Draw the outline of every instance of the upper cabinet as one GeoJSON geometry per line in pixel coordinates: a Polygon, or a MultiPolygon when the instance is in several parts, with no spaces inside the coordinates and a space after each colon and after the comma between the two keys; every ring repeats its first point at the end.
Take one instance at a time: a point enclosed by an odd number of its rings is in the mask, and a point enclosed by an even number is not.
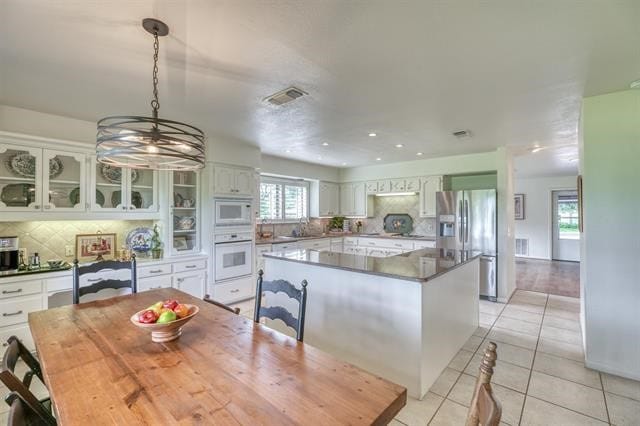
{"type": "Polygon", "coordinates": [[[89,197],[91,201],[91,210],[98,212],[110,211],[129,212],[158,212],[157,193],[158,180],[156,171],[139,169],[119,168],[97,162],[95,155],[91,160],[91,187],[89,197]]]}
{"type": "Polygon", "coordinates": [[[199,252],[199,243],[198,232],[200,228],[198,212],[200,204],[198,182],[199,184],[199,173],[194,171],[174,171],[169,173],[169,185],[172,190],[171,219],[169,222],[170,231],[171,255],[177,255],[190,254],[199,252]]]}
{"type": "Polygon", "coordinates": [[[354,183],[347,183],[340,185],[340,214],[344,216],[355,217],[364,217],[373,216],[373,201],[372,197],[369,197],[366,190],[366,184],[363,182],[358,182],[354,183]]]}
{"type": "Polygon", "coordinates": [[[0,144],[0,211],[35,212],[52,210],[65,211],[84,211],[86,188],[85,182],[86,158],[85,154],[8,144],[0,144]]]}
{"type": "Polygon", "coordinates": [[[340,212],[340,188],[338,184],[329,182],[319,181],[315,181],[311,183],[310,194],[310,217],[330,217],[338,215],[340,212]]]}
{"type": "Polygon", "coordinates": [[[420,191],[420,179],[416,177],[412,178],[401,178],[387,179],[375,181],[368,181],[365,185],[367,194],[379,194],[399,192],[416,192],[420,191]]]}
{"type": "Polygon", "coordinates": [[[253,170],[226,166],[216,166],[214,168],[214,193],[218,195],[229,195],[253,197],[256,195],[257,187],[257,179],[256,174],[253,170]]]}
{"type": "Polygon", "coordinates": [[[442,176],[430,176],[428,177],[424,177],[420,179],[420,217],[436,217],[436,193],[442,190],[442,176]]]}

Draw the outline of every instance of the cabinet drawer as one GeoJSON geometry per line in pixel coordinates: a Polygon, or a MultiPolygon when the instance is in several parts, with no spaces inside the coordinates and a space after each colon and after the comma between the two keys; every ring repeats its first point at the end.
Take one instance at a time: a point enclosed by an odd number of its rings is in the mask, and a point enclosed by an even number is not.
{"type": "Polygon", "coordinates": [[[404,250],[413,250],[414,248],[414,243],[413,241],[401,240],[390,240],[387,242],[385,242],[385,246],[389,247],[390,248],[404,250]]]}
{"type": "Polygon", "coordinates": [[[176,273],[183,272],[187,272],[195,270],[206,269],[206,259],[199,259],[195,260],[175,263],[173,265],[173,272],[176,273]]]}
{"type": "Polygon", "coordinates": [[[257,245],[256,248],[256,257],[258,257],[262,256],[263,253],[267,253],[272,251],[271,245],[269,244],[265,245],[257,245]]]}
{"type": "Polygon", "coordinates": [[[287,243],[273,244],[272,246],[272,250],[275,251],[282,251],[296,249],[298,248],[298,243],[296,242],[292,242],[294,243],[287,243]]]}
{"type": "Polygon", "coordinates": [[[318,239],[320,240],[316,240],[306,241],[298,244],[300,248],[309,249],[313,249],[317,250],[324,249],[329,249],[331,244],[330,240],[324,239],[318,239]]]}
{"type": "Polygon", "coordinates": [[[345,237],[343,240],[343,242],[345,246],[349,245],[350,246],[354,246],[358,244],[358,240],[357,238],[349,237],[345,237]]]}
{"type": "Polygon", "coordinates": [[[172,287],[172,279],[171,275],[161,275],[156,277],[150,277],[139,279],[137,283],[139,293],[140,292],[145,291],[153,289],[164,288],[168,288],[172,287]]]}
{"type": "Polygon", "coordinates": [[[255,296],[255,284],[252,278],[247,279],[218,284],[213,285],[213,297],[214,299],[223,303],[227,303],[250,298],[255,296]]]}
{"type": "Polygon", "coordinates": [[[435,248],[436,246],[436,241],[416,241],[415,244],[415,249],[430,248],[435,248]]]}
{"type": "Polygon", "coordinates": [[[137,268],[137,274],[138,278],[142,278],[153,277],[153,276],[170,274],[172,273],[172,264],[160,264],[162,265],[145,266],[137,268]]]}
{"type": "Polygon", "coordinates": [[[362,238],[361,238],[359,242],[359,246],[366,247],[386,247],[391,245],[391,241],[386,241],[382,239],[362,238]]]}
{"type": "Polygon", "coordinates": [[[0,340],[2,343],[2,349],[0,350],[1,354],[0,357],[4,355],[5,350],[8,345],[7,341],[9,337],[14,336],[21,340],[24,345],[31,351],[35,351],[35,345],[28,324],[22,324],[16,326],[4,327],[0,328],[0,340]]]}
{"type": "Polygon", "coordinates": [[[0,285],[0,299],[4,299],[12,297],[41,293],[42,289],[42,282],[38,280],[39,281],[27,281],[12,283],[4,284],[0,285]]]}
{"type": "Polygon", "coordinates": [[[35,295],[33,296],[29,296],[7,300],[0,302],[0,326],[4,326],[22,323],[26,323],[28,320],[28,313],[34,311],[42,310],[42,295],[35,295]]]}

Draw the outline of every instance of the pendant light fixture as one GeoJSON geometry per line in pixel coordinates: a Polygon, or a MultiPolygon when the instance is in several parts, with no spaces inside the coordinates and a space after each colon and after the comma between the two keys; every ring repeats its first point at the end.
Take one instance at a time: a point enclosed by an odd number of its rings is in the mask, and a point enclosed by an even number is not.
{"type": "Polygon", "coordinates": [[[154,37],[153,96],[151,103],[153,117],[131,116],[116,116],[106,117],[98,121],[96,151],[98,161],[112,166],[158,170],[193,170],[203,168],[205,164],[205,135],[200,129],[181,122],[158,118],[159,103],[158,98],[158,69],[159,37],[169,34],[169,27],[159,20],[147,18],[142,21],[142,27],[154,37]]]}

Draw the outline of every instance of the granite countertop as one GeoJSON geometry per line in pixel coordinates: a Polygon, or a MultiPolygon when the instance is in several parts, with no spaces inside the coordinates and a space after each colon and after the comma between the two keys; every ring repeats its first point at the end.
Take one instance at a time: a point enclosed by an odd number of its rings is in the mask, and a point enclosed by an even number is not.
{"type": "Polygon", "coordinates": [[[264,257],[282,260],[370,274],[411,281],[425,282],[454,269],[482,255],[479,251],[441,249],[437,248],[427,248],[387,257],[381,257],[302,249],[287,250],[282,252],[263,253],[264,257]]]}
{"type": "Polygon", "coordinates": [[[274,244],[287,243],[307,240],[329,238],[341,238],[345,237],[360,238],[378,238],[398,240],[435,241],[437,237],[433,236],[410,237],[392,236],[392,234],[373,234],[346,233],[342,234],[330,234],[326,235],[297,237],[279,236],[264,239],[256,238],[256,245],[265,244],[274,244]]]}
{"type": "Polygon", "coordinates": [[[36,274],[57,272],[70,270],[72,268],[72,264],[66,263],[61,266],[56,268],[52,268],[48,266],[41,266],[40,268],[34,269],[15,270],[1,271],[0,274],[0,278],[7,277],[16,276],[20,276],[36,274]]]}

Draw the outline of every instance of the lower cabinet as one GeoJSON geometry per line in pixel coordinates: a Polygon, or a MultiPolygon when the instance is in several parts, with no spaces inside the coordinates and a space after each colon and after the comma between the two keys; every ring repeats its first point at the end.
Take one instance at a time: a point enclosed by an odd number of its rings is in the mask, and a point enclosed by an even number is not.
{"type": "Polygon", "coordinates": [[[138,279],[137,283],[138,291],[139,292],[155,289],[166,288],[172,288],[172,275],[164,275],[162,276],[158,276],[138,279]]]}
{"type": "Polygon", "coordinates": [[[213,286],[213,299],[226,304],[248,299],[255,296],[256,283],[252,276],[248,276],[237,279],[224,282],[216,283],[213,286]]]}
{"type": "Polygon", "coordinates": [[[203,269],[202,271],[187,272],[175,274],[173,276],[173,287],[200,299],[204,297],[204,291],[206,284],[206,273],[203,269]]]}

